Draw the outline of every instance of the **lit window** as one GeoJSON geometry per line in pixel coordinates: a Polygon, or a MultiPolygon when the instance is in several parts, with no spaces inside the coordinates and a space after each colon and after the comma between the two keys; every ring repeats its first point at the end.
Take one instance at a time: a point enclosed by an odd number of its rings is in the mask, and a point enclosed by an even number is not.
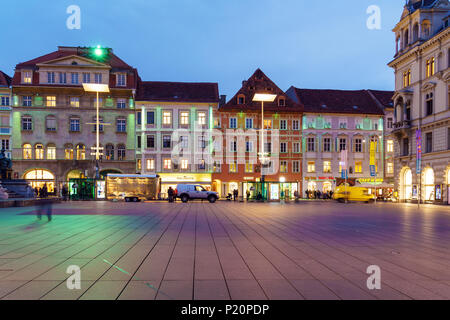
{"type": "Polygon", "coordinates": [[[198,124],[201,125],[206,125],[206,113],[204,112],[199,112],[198,115],[198,124]]]}
{"type": "Polygon", "coordinates": [[[154,170],[155,168],[155,164],[154,166],[155,162],[154,159],[147,159],[147,170],[154,170]]]}
{"type": "Polygon", "coordinates": [[[32,82],[32,72],[30,71],[24,71],[23,74],[23,83],[27,84],[31,84],[32,82]]]}
{"type": "Polygon", "coordinates": [[[426,60],[426,76],[429,77],[430,77],[435,74],[436,69],[435,66],[435,58],[433,57],[429,58],[431,59],[426,60]]]}
{"type": "Polygon", "coordinates": [[[110,144],[107,144],[105,150],[106,150],[105,154],[106,160],[114,160],[114,145],[110,144]]]}
{"type": "Polygon", "coordinates": [[[411,85],[411,71],[410,69],[406,71],[403,74],[403,87],[407,87],[411,85]]]}
{"type": "Polygon", "coordinates": [[[265,119],[264,122],[264,129],[271,129],[272,127],[272,120],[270,119],[265,119]]]}
{"type": "Polygon", "coordinates": [[[32,158],[32,148],[31,144],[24,144],[23,147],[23,158],[26,160],[31,160],[32,158]]]}
{"type": "Polygon", "coordinates": [[[47,159],[50,160],[55,160],[56,158],[56,148],[53,144],[49,144],[47,147],[47,159]]]}
{"type": "Polygon", "coordinates": [[[389,174],[393,174],[394,172],[394,164],[392,162],[388,162],[387,165],[387,173],[389,174]]]}
{"type": "Polygon", "coordinates": [[[71,97],[70,100],[70,106],[72,107],[76,107],[76,108],[80,107],[80,101],[79,97],[71,97]]]}
{"type": "Polygon", "coordinates": [[[46,99],[46,106],[49,107],[55,107],[56,105],[56,97],[54,96],[47,96],[46,99]]]}
{"type": "Polygon", "coordinates": [[[387,152],[391,153],[394,152],[394,141],[392,140],[387,140],[387,152]]]}
{"type": "Polygon", "coordinates": [[[323,164],[323,172],[326,173],[331,173],[331,161],[324,161],[323,164]]]}
{"type": "Polygon", "coordinates": [[[123,161],[121,160],[126,160],[126,147],[123,145],[118,145],[118,160],[123,161]]]}
{"type": "Polygon", "coordinates": [[[164,111],[163,114],[163,125],[171,125],[172,121],[171,116],[171,112],[167,111],[164,111]]]}
{"type": "Polygon", "coordinates": [[[253,173],[253,165],[252,163],[246,162],[245,167],[245,172],[248,173],[253,173]]]}
{"type": "Polygon", "coordinates": [[[80,144],[76,146],[76,156],[77,160],[85,160],[86,156],[86,149],[84,145],[80,144]]]}
{"type": "Polygon", "coordinates": [[[35,157],[37,160],[41,160],[44,159],[44,146],[41,144],[36,144],[35,149],[35,157]]]}
{"type": "Polygon", "coordinates": [[[238,172],[237,171],[237,167],[236,163],[230,163],[229,166],[229,172],[234,173],[238,172]]]}
{"type": "Polygon", "coordinates": [[[183,170],[187,170],[188,168],[188,160],[186,159],[182,159],[181,162],[181,169],[183,170]]]}
{"type": "Polygon", "coordinates": [[[360,161],[356,161],[355,164],[355,173],[362,173],[362,162],[360,161]]]}
{"type": "Polygon", "coordinates": [[[73,146],[70,144],[69,144],[65,146],[65,159],[68,160],[73,160],[73,146]]]}
{"type": "Polygon", "coordinates": [[[172,166],[172,162],[171,159],[164,159],[163,164],[164,169],[166,170],[170,170],[172,166]]]}
{"type": "Polygon", "coordinates": [[[288,171],[288,166],[287,161],[281,161],[280,164],[280,172],[283,173],[287,173],[288,171]]]}
{"type": "Polygon", "coordinates": [[[314,173],[315,171],[315,162],[313,161],[309,161],[308,164],[307,169],[308,173],[314,173]]]}
{"type": "Polygon", "coordinates": [[[180,124],[183,125],[189,125],[189,112],[185,111],[183,111],[182,113],[181,111],[180,118],[180,124]]]}

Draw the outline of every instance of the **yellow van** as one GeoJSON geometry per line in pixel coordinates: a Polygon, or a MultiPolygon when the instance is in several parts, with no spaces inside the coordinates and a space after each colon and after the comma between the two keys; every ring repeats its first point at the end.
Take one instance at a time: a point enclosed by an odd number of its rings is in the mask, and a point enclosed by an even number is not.
{"type": "Polygon", "coordinates": [[[370,203],[375,201],[375,195],[369,193],[367,188],[361,187],[355,187],[342,185],[337,187],[333,195],[333,199],[337,200],[339,202],[344,202],[347,198],[347,201],[359,201],[363,202],[370,203]]]}

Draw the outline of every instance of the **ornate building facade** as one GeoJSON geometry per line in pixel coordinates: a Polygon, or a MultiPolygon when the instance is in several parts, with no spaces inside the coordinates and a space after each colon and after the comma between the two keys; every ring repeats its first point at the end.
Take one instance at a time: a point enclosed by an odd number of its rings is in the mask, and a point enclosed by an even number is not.
{"type": "Polygon", "coordinates": [[[96,173],[95,157],[91,153],[96,144],[96,94],[84,91],[82,83],[104,84],[109,86],[110,93],[100,93],[100,144],[103,153],[99,166],[100,174],[104,176],[107,172],[126,173],[135,173],[135,116],[134,101],[138,72],[115,55],[111,49],[103,48],[58,47],[58,50],[17,65],[12,82],[12,99],[13,143],[12,148],[14,177],[28,179],[33,187],[40,187],[45,183],[50,192],[57,191],[58,187],[71,178],[94,177],[96,173]]]}
{"type": "Polygon", "coordinates": [[[429,0],[419,1],[407,1],[400,20],[393,30],[396,37],[396,53],[393,60],[388,64],[395,70],[394,123],[393,134],[395,138],[395,182],[401,201],[419,201],[443,203],[449,203],[450,189],[450,111],[449,107],[450,83],[450,38],[449,17],[450,5],[448,0],[433,1],[429,0]]]}
{"type": "Polygon", "coordinates": [[[1,142],[0,147],[0,151],[4,150],[7,157],[11,158],[11,150],[12,146],[11,139],[12,130],[11,117],[11,91],[10,87],[12,78],[6,74],[0,71],[0,138],[1,142]]]}

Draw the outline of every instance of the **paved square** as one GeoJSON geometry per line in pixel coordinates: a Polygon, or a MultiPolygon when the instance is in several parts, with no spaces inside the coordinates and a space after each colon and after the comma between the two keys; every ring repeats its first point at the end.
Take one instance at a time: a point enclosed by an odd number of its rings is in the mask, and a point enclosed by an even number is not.
{"type": "Polygon", "coordinates": [[[195,202],[186,204],[150,203],[70,202],[53,206],[54,218],[52,222],[36,221],[33,207],[0,209],[0,299],[349,299],[450,299],[450,207],[423,205],[418,211],[416,204],[338,204],[333,202],[273,203],[266,204],[221,202],[214,204],[195,202]],[[67,269],[71,264],[81,267],[81,290],[69,290],[66,285],[67,269]],[[381,290],[369,290],[366,284],[368,276],[366,270],[371,264],[381,267],[381,290]]]}

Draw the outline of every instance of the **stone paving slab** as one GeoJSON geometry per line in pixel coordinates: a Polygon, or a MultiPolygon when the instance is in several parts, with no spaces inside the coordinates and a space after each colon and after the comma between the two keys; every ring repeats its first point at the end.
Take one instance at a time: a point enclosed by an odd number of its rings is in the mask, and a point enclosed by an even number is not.
{"type": "Polygon", "coordinates": [[[312,202],[296,204],[219,202],[215,204],[197,202],[168,204],[164,202],[148,203],[69,202],[54,205],[54,218],[52,222],[34,220],[34,208],[0,208],[0,299],[89,300],[133,300],[176,299],[249,300],[382,299],[395,300],[418,299],[450,299],[450,208],[443,206],[422,206],[418,211],[417,206],[405,204],[340,204],[329,202],[318,203],[312,202]],[[366,283],[368,276],[366,270],[371,264],[381,267],[381,290],[368,290],[366,283]],[[71,275],[66,272],[69,264],[81,267],[81,290],[68,290],[66,280],[71,275]]]}

